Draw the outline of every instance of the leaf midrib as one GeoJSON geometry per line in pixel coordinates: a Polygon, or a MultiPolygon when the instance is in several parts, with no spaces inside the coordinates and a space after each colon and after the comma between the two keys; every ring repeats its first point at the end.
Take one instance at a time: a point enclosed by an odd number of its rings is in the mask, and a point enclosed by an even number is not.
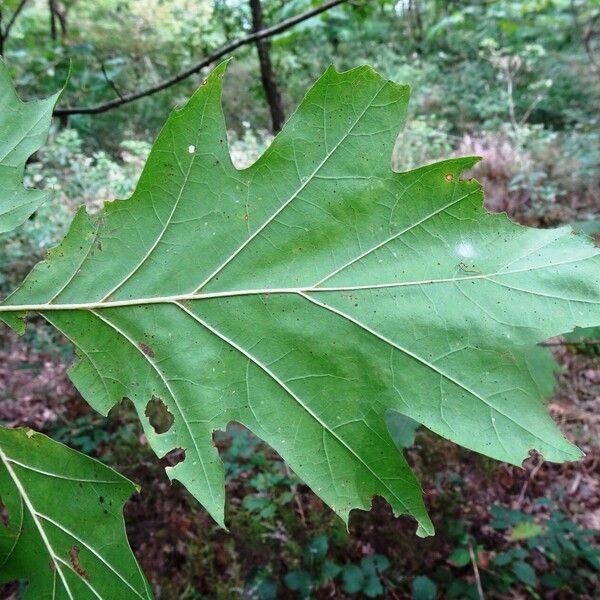
{"type": "MultiPolygon", "coordinates": [[[[323,287],[310,286],[306,287],[261,288],[202,293],[191,293],[152,297],[130,299],[117,301],[57,304],[51,303],[23,304],[0,304],[0,312],[45,312],[79,310],[97,310],[122,307],[155,304],[172,304],[180,302],[206,300],[231,297],[259,295],[282,294],[307,294],[385,289],[427,285],[455,283],[476,280],[487,280],[500,285],[505,285],[491,278],[551,268],[598,258],[598,253],[587,256],[541,265],[506,271],[498,271],[490,273],[480,273],[466,276],[372,284],[323,287]]],[[[577,298],[568,298],[561,296],[554,296],[549,294],[545,296],[567,301],[596,304],[600,303],[596,301],[577,298]]],[[[528,290],[512,287],[517,291],[524,293],[537,294],[532,290],[528,290]]]]}

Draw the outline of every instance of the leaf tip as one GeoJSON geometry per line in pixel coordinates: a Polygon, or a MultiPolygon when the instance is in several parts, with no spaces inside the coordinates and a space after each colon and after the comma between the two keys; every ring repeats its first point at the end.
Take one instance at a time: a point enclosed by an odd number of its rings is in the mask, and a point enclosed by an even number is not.
{"type": "Polygon", "coordinates": [[[435,529],[432,523],[429,518],[425,521],[418,521],[418,526],[416,532],[417,537],[423,538],[430,537],[435,535],[435,529]]]}

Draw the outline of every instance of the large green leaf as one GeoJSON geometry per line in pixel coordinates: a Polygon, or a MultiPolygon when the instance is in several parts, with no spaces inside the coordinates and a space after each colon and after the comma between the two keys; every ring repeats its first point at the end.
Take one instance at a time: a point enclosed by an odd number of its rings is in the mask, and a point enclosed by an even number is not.
{"type": "Polygon", "coordinates": [[[21,224],[43,203],[48,199],[50,193],[23,188],[23,176],[25,164],[29,157],[40,148],[47,138],[53,110],[60,92],[47,99],[23,103],[16,93],[6,66],[0,57],[0,229],[0,233],[8,232],[21,224]]]}
{"type": "Polygon", "coordinates": [[[78,600],[95,599],[147,599],[153,596],[127,542],[122,513],[123,504],[135,490],[134,484],[103,464],[31,430],[0,428],[0,495],[5,513],[0,524],[0,582],[24,579],[29,582],[24,598],[35,600],[45,598],[78,600]]]}
{"type": "Polygon", "coordinates": [[[0,308],[7,323],[18,326],[17,311],[37,311],[75,343],[80,357],[70,375],[86,399],[103,414],[125,396],[133,400],[152,446],[160,457],[176,447],[185,448],[185,459],[169,470],[169,476],[184,483],[220,524],[224,519],[224,470],[212,440],[213,431],[233,420],[243,423],[277,450],[300,476],[346,521],[352,508],[368,509],[374,494],[386,498],[395,512],[415,515],[421,535],[433,532],[416,479],[389,436],[384,419],[388,411],[398,411],[458,444],[518,465],[533,447],[553,462],[579,458],[581,452],[563,438],[543,406],[553,368],[548,351],[534,344],[550,336],[599,321],[599,252],[587,238],[573,235],[570,229],[538,230],[516,226],[504,215],[487,214],[478,182],[460,179],[477,159],[453,159],[405,173],[392,173],[389,157],[407,109],[408,88],[385,80],[367,66],[340,74],[331,67],[315,85],[265,154],[247,170],[236,170],[230,159],[220,98],[224,68],[217,68],[186,106],[172,114],[154,146],[136,190],[131,199],[109,203],[97,217],[80,210],[66,238],[0,308]],[[170,429],[156,433],[145,414],[149,402],[165,405],[174,420],[170,429]]]}

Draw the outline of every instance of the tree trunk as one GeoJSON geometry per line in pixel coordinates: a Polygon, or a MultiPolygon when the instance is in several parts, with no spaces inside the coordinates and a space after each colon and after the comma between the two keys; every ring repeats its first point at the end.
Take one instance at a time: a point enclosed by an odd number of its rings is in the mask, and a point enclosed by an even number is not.
{"type": "MultiPolygon", "coordinates": [[[[262,84],[269,106],[271,117],[273,134],[279,132],[283,125],[285,118],[280,95],[274,74],[270,57],[270,42],[266,39],[256,40],[256,45],[259,59],[262,84]]],[[[260,0],[250,0],[250,4],[252,15],[252,23],[254,32],[258,31],[264,28],[262,14],[262,9],[260,0]]]]}
{"type": "Polygon", "coordinates": [[[50,33],[51,39],[55,41],[57,37],[56,19],[54,2],[53,0],[49,0],[48,5],[49,10],[50,28],[50,33]]]}
{"type": "Polygon", "coordinates": [[[5,44],[9,37],[12,28],[14,24],[21,12],[25,6],[27,0],[20,0],[19,4],[15,8],[12,13],[5,26],[3,28],[3,17],[2,8],[3,2],[0,0],[0,56],[4,53],[5,44]]]}
{"type": "Polygon", "coordinates": [[[409,0],[408,7],[408,11],[410,15],[410,26],[414,41],[415,41],[416,51],[418,55],[422,55],[423,51],[423,27],[419,4],[418,2],[413,2],[413,0],[409,0]]]}
{"type": "Polygon", "coordinates": [[[2,9],[0,5],[0,56],[2,56],[4,52],[4,36],[2,27],[3,23],[2,22],[3,18],[2,9]]]}

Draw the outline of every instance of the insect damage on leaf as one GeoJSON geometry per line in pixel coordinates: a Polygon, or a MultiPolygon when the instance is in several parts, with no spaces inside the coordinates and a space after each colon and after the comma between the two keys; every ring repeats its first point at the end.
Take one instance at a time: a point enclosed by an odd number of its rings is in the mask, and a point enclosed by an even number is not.
{"type": "Polygon", "coordinates": [[[170,429],[174,421],[174,417],[167,407],[163,400],[159,398],[153,397],[148,403],[145,410],[145,414],[156,433],[160,434],[165,433],[170,429]]]}
{"type": "Polygon", "coordinates": [[[70,561],[73,568],[76,573],[81,577],[89,581],[90,577],[88,573],[81,567],[80,558],[79,559],[80,551],[77,546],[72,546],[69,550],[70,561]]]}
{"type": "Polygon", "coordinates": [[[80,359],[69,374],[91,405],[104,414],[125,396],[134,402],[148,439],[160,458],[181,447],[185,457],[167,469],[170,477],[181,481],[221,525],[224,521],[224,468],[212,441],[213,432],[237,420],[271,445],[323,500],[347,522],[351,509],[369,509],[374,495],[387,499],[395,513],[415,516],[420,536],[433,533],[419,484],[389,434],[385,416],[396,412],[459,444],[498,459],[519,465],[532,447],[554,462],[575,459],[581,455],[560,433],[541,402],[552,387],[553,365],[549,352],[536,342],[574,328],[598,323],[600,292],[598,248],[568,229],[538,230],[522,227],[484,210],[479,183],[460,178],[478,159],[452,159],[400,174],[390,170],[390,156],[408,105],[408,88],[384,79],[367,66],[340,73],[331,67],[317,82],[265,153],[249,169],[237,170],[231,162],[220,98],[225,65],[219,66],[184,107],[173,112],[154,145],[133,197],[108,204],[97,217],[80,210],[58,251],[35,268],[21,287],[0,306],[4,321],[17,327],[20,313],[36,311],[74,342],[80,359]],[[159,397],[174,420],[168,429],[156,431],[145,414],[150,399],[159,397]]]}

